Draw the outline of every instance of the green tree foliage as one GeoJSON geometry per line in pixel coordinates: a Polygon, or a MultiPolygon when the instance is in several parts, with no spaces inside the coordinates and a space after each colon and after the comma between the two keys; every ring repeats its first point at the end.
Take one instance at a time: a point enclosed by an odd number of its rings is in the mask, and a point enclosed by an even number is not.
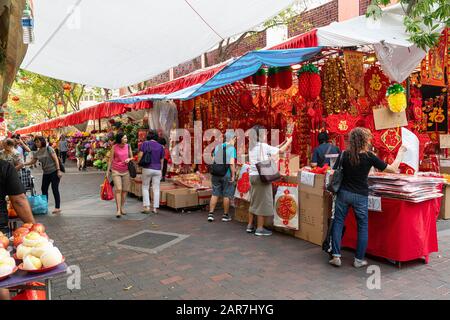
{"type": "MultiPolygon", "coordinates": [[[[449,27],[450,25],[450,0],[399,0],[405,12],[404,24],[409,35],[409,41],[413,42],[419,47],[425,50],[433,47],[439,42],[440,32],[437,31],[441,23],[449,27]]],[[[372,4],[368,8],[366,14],[367,17],[380,18],[382,14],[381,6],[386,6],[391,4],[392,0],[372,0],[372,4]]]]}

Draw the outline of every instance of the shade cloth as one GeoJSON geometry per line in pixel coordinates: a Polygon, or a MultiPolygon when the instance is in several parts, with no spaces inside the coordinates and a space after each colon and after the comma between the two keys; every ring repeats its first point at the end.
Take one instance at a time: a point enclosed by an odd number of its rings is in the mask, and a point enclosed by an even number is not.
{"type": "MultiPolygon", "coordinates": [[[[440,212],[441,199],[434,199],[419,203],[415,203],[392,199],[381,198],[382,212],[377,212],[369,211],[369,237],[367,253],[371,255],[401,262],[409,261],[419,259],[423,257],[427,259],[430,253],[438,251],[437,230],[436,221],[440,212]]],[[[345,223],[346,229],[342,242],[342,247],[356,248],[357,238],[357,228],[353,210],[350,209],[345,223]]]]}
{"type": "Polygon", "coordinates": [[[23,69],[66,81],[106,88],[119,88],[144,81],[181,63],[196,57],[209,50],[220,41],[254,28],[292,4],[294,0],[214,0],[174,0],[166,1],[130,0],[126,1],[118,0],[40,0],[34,2],[35,32],[36,43],[30,45],[22,65],[23,69]]]}

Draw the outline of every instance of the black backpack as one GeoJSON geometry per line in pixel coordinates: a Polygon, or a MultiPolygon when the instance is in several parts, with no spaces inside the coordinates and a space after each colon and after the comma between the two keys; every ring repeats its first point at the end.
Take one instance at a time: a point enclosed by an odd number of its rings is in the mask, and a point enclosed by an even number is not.
{"type": "Polygon", "coordinates": [[[152,154],[151,149],[150,147],[149,151],[143,152],[143,155],[140,160],[138,164],[141,167],[146,167],[150,165],[152,161],[152,154]]]}
{"type": "MultiPolygon", "coordinates": [[[[65,168],[64,164],[63,164],[61,159],[59,155],[57,155],[57,158],[59,163],[60,171],[64,173],[65,173],[65,168]]],[[[51,156],[50,148],[49,150],[49,146],[47,146],[47,151],[51,156]]],[[[55,153],[56,155],[56,152],[55,153]]]]}
{"type": "Polygon", "coordinates": [[[210,165],[210,171],[211,175],[220,177],[224,177],[227,173],[229,168],[229,164],[226,164],[226,147],[225,145],[222,149],[223,160],[222,163],[216,163],[215,156],[214,154],[214,159],[213,164],[210,165]]]}

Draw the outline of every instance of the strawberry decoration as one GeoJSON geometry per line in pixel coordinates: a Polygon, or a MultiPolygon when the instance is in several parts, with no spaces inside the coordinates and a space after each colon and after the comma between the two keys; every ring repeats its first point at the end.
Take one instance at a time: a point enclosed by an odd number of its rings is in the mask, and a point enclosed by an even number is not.
{"type": "Polygon", "coordinates": [[[290,66],[285,66],[287,67],[278,67],[278,69],[276,73],[277,83],[280,89],[286,90],[290,88],[291,87],[293,82],[292,79],[292,70],[290,66]]]}
{"type": "Polygon", "coordinates": [[[319,69],[312,64],[307,64],[302,67],[298,72],[298,85],[299,93],[304,99],[308,101],[312,101],[316,100],[319,96],[321,91],[322,86],[322,82],[320,76],[319,69]]]}
{"type": "Polygon", "coordinates": [[[265,69],[261,68],[252,76],[253,80],[253,84],[257,85],[262,86],[266,85],[266,82],[267,78],[265,69]]]}

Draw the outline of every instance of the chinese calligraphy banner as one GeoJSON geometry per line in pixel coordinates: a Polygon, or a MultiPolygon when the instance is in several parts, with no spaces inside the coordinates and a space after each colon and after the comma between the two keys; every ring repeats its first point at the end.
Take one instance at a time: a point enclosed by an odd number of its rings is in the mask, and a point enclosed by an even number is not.
{"type": "MultiPolygon", "coordinates": [[[[344,53],[344,58],[347,75],[348,80],[353,87],[359,94],[359,96],[365,96],[364,82],[360,80],[364,78],[364,53],[362,52],[345,50],[344,53]]],[[[353,89],[349,91],[356,93],[353,89]]],[[[351,97],[356,99],[356,96],[351,97]]]]}
{"type": "Polygon", "coordinates": [[[448,28],[443,31],[439,44],[436,47],[431,49],[426,57],[422,62],[421,69],[421,81],[423,85],[444,86],[446,85],[445,80],[445,73],[446,67],[448,60],[448,28]]]}
{"type": "Polygon", "coordinates": [[[426,116],[427,122],[427,131],[431,131],[444,133],[448,133],[448,109],[447,92],[442,87],[425,85],[421,87],[423,106],[423,111],[426,116]]]}

